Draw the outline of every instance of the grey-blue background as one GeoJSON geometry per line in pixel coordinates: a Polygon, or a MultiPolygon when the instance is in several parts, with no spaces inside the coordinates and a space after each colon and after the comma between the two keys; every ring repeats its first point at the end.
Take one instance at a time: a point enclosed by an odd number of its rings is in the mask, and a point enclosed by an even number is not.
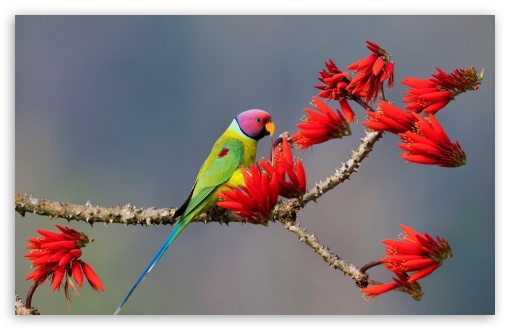
{"type": "MultiPolygon", "coordinates": [[[[399,156],[398,137],[386,134],[352,179],[303,210],[298,218],[323,243],[344,258],[358,265],[382,257],[382,238],[397,238],[400,223],[448,239],[455,257],[421,283],[426,295],[417,303],[408,296],[394,291],[369,302],[363,300],[357,287],[340,272],[329,268],[319,256],[276,222],[267,227],[248,225],[190,224],[121,311],[126,314],[493,314],[495,310],[494,249],[495,214],[494,127],[495,24],[493,16],[17,16],[15,30],[15,77],[16,191],[54,200],[110,206],[130,203],[140,207],[176,207],[186,198],[198,170],[214,142],[238,112],[252,108],[262,108],[272,113],[278,133],[293,130],[316,91],[318,72],[329,57],[342,69],[369,54],[363,43],[368,39],[389,50],[396,64],[396,87],[385,95],[399,106],[404,86],[397,83],[405,77],[429,77],[437,65],[446,72],[473,65],[479,70],[484,67],[487,75],[479,91],[462,94],[437,116],[452,140],[458,140],[467,154],[468,165],[454,170],[406,163],[399,156]]],[[[23,257],[27,238],[35,236],[36,228],[54,229],[53,223],[70,225],[97,240],[84,249],[83,259],[91,264],[105,284],[105,293],[94,293],[87,284],[72,300],[72,312],[68,311],[63,292],[52,293],[47,283],[37,290],[32,303],[44,314],[111,314],[170,232],[170,226],[133,227],[89,225],[28,215],[24,218],[16,214],[15,237],[15,291],[25,297],[32,282],[24,281],[31,263],[23,257]]],[[[356,124],[351,138],[327,142],[302,154],[310,186],[332,173],[364,136],[362,124],[356,124]]],[[[369,272],[378,280],[389,281],[389,273],[382,269],[369,272]]],[[[271,140],[266,138],[259,145],[259,156],[266,156],[271,140]]],[[[352,105],[361,122],[365,116],[361,108],[352,105]]]]}

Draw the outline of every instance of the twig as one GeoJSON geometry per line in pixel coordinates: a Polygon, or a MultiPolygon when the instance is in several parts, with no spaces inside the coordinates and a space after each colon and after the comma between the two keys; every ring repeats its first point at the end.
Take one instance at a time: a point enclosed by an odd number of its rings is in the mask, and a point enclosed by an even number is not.
{"type": "Polygon", "coordinates": [[[286,229],[295,234],[299,237],[299,241],[303,242],[312,248],[315,252],[319,254],[330,267],[342,271],[345,275],[349,275],[355,282],[357,286],[363,288],[367,286],[369,280],[368,275],[364,273],[354,265],[341,259],[340,257],[336,255],[328,248],[321,244],[315,236],[315,234],[310,235],[306,233],[306,228],[300,228],[300,224],[290,221],[282,221],[282,223],[286,229]]]}
{"type": "Polygon", "coordinates": [[[311,201],[314,201],[328,191],[332,189],[342,182],[350,178],[350,177],[353,172],[357,172],[362,160],[368,156],[375,142],[382,137],[382,132],[368,132],[366,136],[361,139],[361,143],[357,150],[352,152],[350,158],[346,163],[342,163],[341,168],[337,168],[333,175],[318,183],[303,196],[302,201],[303,205],[311,201]]]}

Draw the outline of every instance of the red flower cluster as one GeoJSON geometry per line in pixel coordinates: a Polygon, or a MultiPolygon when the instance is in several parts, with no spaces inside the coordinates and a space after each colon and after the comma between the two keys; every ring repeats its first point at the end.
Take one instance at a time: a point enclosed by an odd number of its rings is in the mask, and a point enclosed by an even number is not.
{"type": "Polygon", "coordinates": [[[74,276],[78,286],[82,287],[83,277],[87,279],[93,290],[98,291],[104,291],[104,288],[99,277],[88,264],[79,259],[82,254],[81,248],[85,247],[89,243],[89,239],[86,235],[71,228],[55,225],[61,232],[52,232],[41,228],[36,231],[43,236],[28,239],[29,245],[25,248],[33,250],[25,255],[36,269],[27,276],[26,280],[32,279],[34,282],[39,284],[49,278],[52,284],[52,292],[60,287],[61,283],[65,276],[64,290],[69,307],[70,305],[70,298],[68,292],[68,286],[77,294],[77,290],[70,278],[74,276]]]}
{"type": "Polygon", "coordinates": [[[319,113],[307,108],[304,111],[309,115],[302,118],[303,123],[295,125],[299,128],[298,132],[291,137],[292,142],[299,148],[304,150],[313,145],[325,142],[334,138],[341,138],[344,136],[351,134],[350,126],[338,109],[336,109],[336,114],[323,102],[318,97],[312,96],[314,103],[310,103],[321,113],[319,113]]]}
{"type": "Polygon", "coordinates": [[[319,85],[315,86],[315,88],[324,90],[317,95],[328,100],[333,99],[338,100],[346,119],[350,123],[357,118],[347,101],[346,97],[349,97],[351,93],[345,88],[350,82],[350,76],[347,72],[343,72],[339,70],[334,62],[329,58],[329,63],[325,61],[326,70],[318,71],[321,77],[317,78],[326,85],[325,86],[319,85]]]}
{"type": "Polygon", "coordinates": [[[221,199],[216,205],[234,211],[237,216],[243,217],[250,223],[267,225],[267,220],[271,218],[271,213],[277,201],[278,195],[287,198],[301,197],[306,192],[306,174],[301,160],[293,158],[290,145],[286,139],[279,138],[271,151],[271,162],[263,159],[258,163],[250,165],[250,170],[243,169],[244,184],[236,188],[232,186],[228,189],[219,191],[216,195],[221,199]]]}
{"type": "Polygon", "coordinates": [[[484,75],[484,68],[479,76],[475,68],[472,66],[466,69],[456,69],[451,73],[447,74],[437,67],[436,69],[439,73],[431,75],[436,79],[430,79],[434,82],[439,86],[454,91],[459,91],[463,92],[469,90],[477,90],[483,79],[484,75]]]}
{"type": "Polygon", "coordinates": [[[372,54],[365,58],[352,64],[347,67],[348,70],[354,70],[357,75],[346,87],[351,93],[365,98],[366,102],[375,101],[382,84],[387,78],[388,80],[387,86],[390,90],[394,84],[394,63],[390,61],[391,56],[387,52],[387,51],[378,45],[367,40],[367,48],[372,51],[372,54]]]}
{"type": "Polygon", "coordinates": [[[385,283],[379,284],[364,288],[360,290],[368,300],[372,299],[384,293],[388,292],[392,290],[399,290],[409,294],[416,300],[418,301],[422,299],[423,293],[420,286],[418,282],[408,282],[409,277],[407,273],[403,272],[395,272],[396,277],[391,277],[395,282],[385,283]]]}
{"type": "Polygon", "coordinates": [[[374,131],[387,131],[398,135],[406,142],[397,145],[408,152],[400,156],[407,161],[423,164],[433,164],[444,167],[457,167],[466,164],[466,156],[458,142],[452,143],[447,135],[437,120],[429,113],[428,120],[413,112],[407,112],[385,101],[381,101],[378,105],[378,111],[365,113],[370,117],[368,121],[362,124],[374,131]]]}
{"type": "Polygon", "coordinates": [[[452,143],[437,120],[431,115],[428,116],[428,121],[424,118],[412,112],[416,120],[414,124],[416,133],[409,131],[397,134],[406,142],[397,145],[408,152],[400,156],[407,161],[423,164],[434,164],[443,167],[458,167],[466,164],[466,156],[464,152],[461,148],[459,142],[452,143]]]}
{"type": "Polygon", "coordinates": [[[441,90],[439,86],[429,79],[411,78],[406,78],[400,83],[410,87],[404,95],[403,102],[409,104],[405,106],[406,109],[418,112],[422,112],[435,114],[438,111],[447,105],[452,99],[452,91],[441,90]]]}
{"type": "Polygon", "coordinates": [[[409,87],[404,96],[403,103],[410,103],[404,108],[417,112],[422,112],[434,114],[445,106],[459,94],[469,90],[477,90],[483,78],[483,70],[479,76],[474,66],[467,69],[457,69],[453,72],[448,74],[437,68],[438,74],[432,74],[432,78],[427,79],[419,78],[414,78],[408,77],[400,82],[409,87]]]}
{"type": "Polygon", "coordinates": [[[246,218],[246,221],[251,223],[267,225],[267,220],[270,219],[272,210],[276,203],[278,196],[279,189],[277,177],[261,170],[259,164],[251,164],[250,170],[243,169],[244,185],[237,187],[229,187],[231,190],[222,190],[216,193],[220,200],[217,204],[220,207],[234,211],[237,216],[246,218]]]}
{"type": "Polygon", "coordinates": [[[414,123],[417,119],[410,113],[402,110],[390,103],[382,100],[378,105],[378,111],[367,111],[366,114],[370,117],[368,122],[363,122],[362,124],[374,131],[387,131],[396,134],[403,133],[407,131],[412,131],[414,128],[414,123]]]}
{"type": "Polygon", "coordinates": [[[324,86],[319,85],[314,87],[315,88],[324,90],[318,94],[321,98],[333,99],[337,100],[341,98],[346,97],[349,93],[346,88],[350,81],[350,76],[347,72],[343,72],[339,70],[335,63],[329,58],[329,64],[326,60],[325,65],[327,70],[323,69],[324,70],[318,72],[322,76],[317,78],[326,85],[324,86]]]}
{"type": "Polygon", "coordinates": [[[382,241],[386,246],[385,253],[387,257],[380,259],[380,263],[384,264],[386,268],[395,273],[396,277],[393,277],[394,282],[377,284],[360,290],[368,299],[374,298],[381,294],[394,290],[402,291],[408,293],[416,300],[421,300],[423,293],[417,280],[429,275],[442,264],[444,259],[452,257],[452,253],[449,243],[445,240],[437,236],[435,240],[426,233],[420,234],[408,227],[400,224],[405,233],[400,240],[391,240],[387,239],[382,241]],[[407,274],[414,271],[412,275],[407,274]]]}
{"type": "Polygon", "coordinates": [[[291,198],[300,197],[306,192],[306,175],[301,159],[294,159],[292,153],[290,145],[285,138],[280,138],[281,142],[277,140],[272,149],[271,156],[271,163],[266,160],[261,160],[260,163],[263,168],[269,173],[277,178],[279,186],[279,195],[286,198],[291,198]]]}
{"type": "Polygon", "coordinates": [[[407,279],[407,283],[412,283],[430,274],[441,265],[444,259],[452,257],[452,252],[449,243],[445,240],[437,236],[435,240],[426,233],[420,234],[405,225],[400,225],[406,234],[399,240],[391,240],[387,239],[382,242],[387,245],[385,251],[386,257],[380,260],[390,271],[397,272],[415,272],[407,279]]]}

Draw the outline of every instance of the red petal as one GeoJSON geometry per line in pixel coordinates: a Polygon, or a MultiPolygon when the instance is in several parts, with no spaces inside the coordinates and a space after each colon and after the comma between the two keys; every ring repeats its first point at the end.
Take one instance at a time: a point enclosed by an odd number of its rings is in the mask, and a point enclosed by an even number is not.
{"type": "Polygon", "coordinates": [[[328,89],[329,90],[325,90],[319,93],[318,96],[322,97],[323,98],[330,98],[331,91],[328,89]]]}
{"type": "Polygon", "coordinates": [[[358,67],[360,63],[361,63],[365,60],[363,59],[360,60],[351,64],[346,68],[349,70],[357,70],[358,67]]]}
{"type": "Polygon", "coordinates": [[[384,58],[382,57],[378,57],[376,61],[374,63],[372,67],[372,72],[374,75],[378,75],[381,70],[384,66],[384,58]]]}
{"type": "Polygon", "coordinates": [[[409,260],[407,261],[402,263],[402,266],[406,268],[408,271],[412,271],[422,269],[429,266],[438,263],[434,260],[429,258],[424,258],[426,259],[417,259],[409,260]]]}
{"type": "Polygon", "coordinates": [[[57,268],[54,274],[52,282],[52,291],[55,291],[60,285],[65,273],[63,268],[57,268]]]}
{"type": "Polygon", "coordinates": [[[316,108],[327,116],[330,120],[330,121],[335,119],[335,115],[333,111],[321,100],[318,98],[314,96],[312,98],[315,104],[316,104],[316,108]]]}
{"type": "Polygon", "coordinates": [[[41,250],[37,249],[38,250],[33,250],[30,252],[24,255],[26,257],[30,259],[28,260],[34,260],[43,256],[49,253],[45,250],[41,250]]]}
{"type": "Polygon", "coordinates": [[[41,248],[45,249],[56,250],[63,248],[71,249],[75,249],[77,246],[77,245],[76,241],[55,241],[57,242],[52,242],[43,244],[42,243],[41,248]]]}
{"type": "Polygon", "coordinates": [[[308,114],[310,118],[310,119],[305,118],[305,122],[308,121],[314,121],[319,123],[328,121],[328,117],[312,110],[307,108],[308,109],[304,109],[304,112],[308,114]],[[313,120],[310,120],[311,119],[313,120]]]}
{"type": "Polygon", "coordinates": [[[363,125],[370,129],[374,131],[387,131],[391,128],[389,126],[384,123],[377,121],[371,121],[367,122],[362,122],[363,125]]]}
{"type": "Polygon", "coordinates": [[[71,235],[79,235],[81,234],[77,231],[73,229],[68,227],[64,227],[57,224],[55,226],[60,229],[63,233],[71,235]]]}
{"type": "Polygon", "coordinates": [[[59,267],[61,267],[69,263],[74,257],[72,253],[70,252],[68,252],[61,258],[58,264],[59,267]]]}
{"type": "Polygon", "coordinates": [[[416,237],[419,236],[420,236],[420,234],[411,228],[402,224],[400,226],[401,228],[412,241],[416,241],[417,240],[416,237]]]}
{"type": "Polygon", "coordinates": [[[409,121],[413,120],[414,122],[414,117],[409,113],[397,107],[390,103],[385,101],[381,101],[378,105],[378,107],[382,110],[385,115],[397,120],[402,121],[409,121]]]}
{"type": "Polygon", "coordinates": [[[373,65],[373,64],[379,57],[375,54],[371,54],[368,56],[359,63],[357,70],[363,70],[373,65]]]}
{"type": "Polygon", "coordinates": [[[275,171],[274,167],[266,160],[265,159],[261,159],[259,163],[264,169],[267,173],[273,174],[275,171]]]}
{"type": "Polygon", "coordinates": [[[366,47],[370,50],[375,53],[378,53],[381,49],[382,48],[378,45],[374,43],[367,40],[364,41],[368,44],[367,45],[366,47]]]}
{"type": "Polygon", "coordinates": [[[48,253],[33,261],[32,264],[34,266],[46,263],[53,255],[53,254],[48,253]]]}
{"type": "Polygon", "coordinates": [[[325,138],[325,140],[329,139],[329,132],[331,131],[324,129],[320,129],[315,130],[304,130],[300,131],[300,133],[303,137],[310,138],[325,138]]]}
{"type": "Polygon", "coordinates": [[[79,262],[78,260],[74,262],[72,266],[72,273],[77,283],[80,287],[82,287],[83,279],[83,273],[81,268],[80,261],[79,262]]]}
{"type": "Polygon", "coordinates": [[[346,120],[350,123],[352,123],[356,118],[356,116],[349,104],[347,100],[343,99],[342,98],[339,102],[346,120]]]}
{"type": "Polygon", "coordinates": [[[430,88],[435,87],[438,85],[429,79],[417,78],[408,77],[401,81],[401,84],[405,85],[410,87],[419,89],[420,88],[430,88]]]}
{"type": "Polygon", "coordinates": [[[450,97],[452,93],[449,91],[439,91],[437,92],[436,92],[425,94],[420,95],[419,98],[420,100],[431,101],[439,101],[447,99],[450,99],[450,97]]]}
{"type": "Polygon", "coordinates": [[[436,147],[428,145],[428,144],[417,143],[413,143],[411,146],[413,151],[413,154],[424,154],[428,156],[432,156],[439,157],[442,157],[441,150],[436,147]]]}
{"type": "Polygon", "coordinates": [[[394,283],[387,283],[376,285],[375,285],[359,290],[363,293],[371,295],[377,295],[385,293],[390,291],[400,286],[398,285],[400,284],[392,282],[394,283]]]}
{"type": "Polygon", "coordinates": [[[434,114],[438,111],[446,106],[451,100],[450,99],[447,99],[440,101],[432,103],[432,104],[424,108],[423,109],[422,111],[426,113],[429,113],[434,114]]]}
{"type": "Polygon", "coordinates": [[[37,232],[52,241],[56,241],[63,240],[63,237],[61,233],[57,233],[42,229],[38,229],[37,232]]]}
{"type": "Polygon", "coordinates": [[[401,156],[403,159],[408,161],[411,162],[423,164],[438,164],[439,162],[437,159],[421,155],[414,155],[406,154],[402,154],[401,156]]]}
{"type": "Polygon", "coordinates": [[[316,130],[337,131],[338,127],[338,126],[328,122],[323,122],[319,123],[315,122],[308,122],[304,123],[296,124],[296,127],[300,128],[307,131],[314,130],[316,130]]]}
{"type": "Polygon", "coordinates": [[[391,118],[383,116],[380,116],[376,118],[381,122],[386,124],[389,129],[386,129],[393,132],[404,132],[408,131],[409,128],[403,125],[397,121],[391,118]]]}
{"type": "Polygon", "coordinates": [[[81,264],[83,272],[89,283],[94,291],[98,291],[99,290],[104,291],[104,288],[102,283],[99,277],[98,276],[90,266],[86,263],[82,261],[81,264]]]}
{"type": "Polygon", "coordinates": [[[382,242],[387,245],[386,250],[386,254],[389,255],[397,254],[418,255],[423,254],[424,250],[422,247],[417,244],[395,240],[384,239],[382,242]]]}
{"type": "Polygon", "coordinates": [[[302,192],[304,192],[306,189],[306,174],[304,168],[300,159],[299,158],[296,162],[296,172],[298,180],[299,186],[302,192]]]}
{"type": "Polygon", "coordinates": [[[73,249],[75,250],[71,250],[70,253],[72,253],[72,255],[76,258],[80,258],[82,254],[82,253],[81,249],[73,249]]]}
{"type": "Polygon", "coordinates": [[[288,139],[283,139],[282,144],[282,148],[284,159],[288,160],[286,161],[292,163],[293,160],[292,153],[290,146],[287,140],[288,139]]]}
{"type": "Polygon", "coordinates": [[[409,96],[414,96],[416,99],[416,96],[438,92],[440,91],[440,90],[434,87],[435,88],[426,88],[412,89],[405,92],[406,95],[409,96]]]}
{"type": "Polygon", "coordinates": [[[221,201],[216,204],[220,207],[234,211],[242,211],[246,210],[246,208],[244,204],[239,202],[229,201],[221,201]]]}
{"type": "Polygon", "coordinates": [[[390,76],[394,73],[394,62],[389,62],[385,65],[384,69],[387,75],[390,76]]]}
{"type": "Polygon", "coordinates": [[[407,282],[410,283],[414,282],[422,278],[427,276],[433,272],[433,271],[439,267],[439,263],[438,265],[437,263],[425,268],[424,268],[410,276],[407,282]]]}

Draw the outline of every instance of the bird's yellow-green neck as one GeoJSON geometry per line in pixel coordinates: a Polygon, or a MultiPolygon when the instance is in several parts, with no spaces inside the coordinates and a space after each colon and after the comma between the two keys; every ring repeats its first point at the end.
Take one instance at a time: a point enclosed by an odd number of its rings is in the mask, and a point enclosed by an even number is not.
{"type": "Polygon", "coordinates": [[[230,125],[225,133],[231,138],[236,138],[242,141],[245,147],[243,155],[243,159],[241,163],[241,167],[248,167],[251,163],[255,162],[256,157],[256,153],[258,141],[246,135],[240,128],[238,123],[235,118],[230,125]]]}

